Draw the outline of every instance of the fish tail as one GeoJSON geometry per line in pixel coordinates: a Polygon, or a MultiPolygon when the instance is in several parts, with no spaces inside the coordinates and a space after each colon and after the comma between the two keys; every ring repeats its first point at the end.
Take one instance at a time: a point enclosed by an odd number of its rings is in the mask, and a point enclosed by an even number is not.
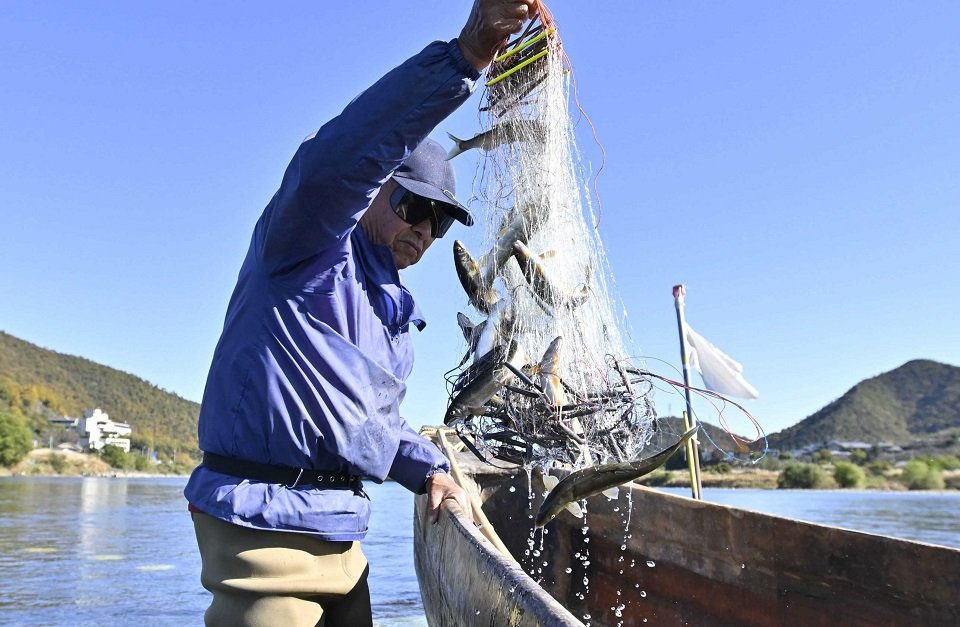
{"type": "Polygon", "coordinates": [[[446,158],[447,160],[451,159],[465,151],[467,148],[464,147],[465,140],[459,138],[448,132],[447,134],[450,139],[454,142],[455,146],[453,149],[451,149],[446,158]]]}

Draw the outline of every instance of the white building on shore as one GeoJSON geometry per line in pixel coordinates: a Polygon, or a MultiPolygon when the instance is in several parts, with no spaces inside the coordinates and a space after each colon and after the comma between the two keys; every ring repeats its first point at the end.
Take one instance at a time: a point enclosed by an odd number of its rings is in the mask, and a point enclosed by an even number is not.
{"type": "Polygon", "coordinates": [[[78,419],[76,429],[80,436],[80,444],[85,451],[98,451],[107,445],[117,446],[126,452],[130,452],[130,441],[129,436],[132,430],[129,424],[110,420],[108,414],[97,408],[92,411],[86,411],[83,418],[78,419]]]}

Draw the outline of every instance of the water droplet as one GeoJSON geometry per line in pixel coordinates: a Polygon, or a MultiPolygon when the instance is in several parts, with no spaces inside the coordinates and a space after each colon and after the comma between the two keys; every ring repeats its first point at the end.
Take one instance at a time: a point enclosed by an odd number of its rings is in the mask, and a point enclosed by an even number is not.
{"type": "Polygon", "coordinates": [[[651,568],[655,567],[655,562],[652,560],[648,560],[646,563],[647,566],[651,568]]]}
{"type": "Polygon", "coordinates": [[[626,550],[627,547],[626,544],[622,544],[620,548],[621,552],[622,551],[626,550]]]}
{"type": "Polygon", "coordinates": [[[743,569],[745,569],[745,565],[743,562],[741,565],[742,570],[743,569]]]}
{"type": "Polygon", "coordinates": [[[516,490],[517,489],[513,486],[512,485],[509,489],[509,492],[515,492],[516,490]]]}
{"type": "Polygon", "coordinates": [[[584,542],[587,543],[591,542],[590,541],[590,538],[584,538],[584,542]]]}
{"type": "Polygon", "coordinates": [[[569,574],[570,573],[572,572],[572,568],[568,567],[565,569],[565,573],[569,574]]]}
{"type": "Polygon", "coordinates": [[[480,614],[480,610],[477,610],[476,613],[476,615],[479,615],[480,614]]]}
{"type": "Polygon", "coordinates": [[[641,591],[640,594],[641,597],[646,597],[647,595],[645,591],[641,591]]]}

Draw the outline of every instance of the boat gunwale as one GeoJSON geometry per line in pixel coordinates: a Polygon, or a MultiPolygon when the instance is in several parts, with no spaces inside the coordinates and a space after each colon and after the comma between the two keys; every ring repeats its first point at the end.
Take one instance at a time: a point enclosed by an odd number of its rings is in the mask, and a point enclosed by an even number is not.
{"type": "MultiPolygon", "coordinates": [[[[833,624],[842,619],[853,625],[947,623],[960,617],[960,549],[804,521],[724,504],[703,501],[630,483],[627,491],[635,518],[641,511],[643,520],[630,522],[630,554],[656,562],[659,581],[647,579],[647,603],[661,602],[651,615],[664,624],[708,616],[714,611],[743,625],[776,625],[802,619],[808,624],[833,624]]],[[[527,472],[521,467],[491,467],[464,451],[454,454],[465,475],[465,489],[486,506],[496,528],[508,527],[505,539],[518,556],[523,551],[522,538],[498,509],[510,505],[501,501],[526,491],[527,472]]],[[[611,584],[616,567],[603,553],[616,554],[623,526],[614,534],[599,535],[591,545],[593,596],[590,607],[610,607],[602,587],[611,584]]],[[[615,529],[622,516],[599,496],[588,507],[591,527],[615,529]]],[[[559,581],[545,576],[535,586],[576,613],[583,610],[559,581]]],[[[481,553],[497,554],[494,546],[468,520],[462,532],[481,553]]],[[[578,524],[558,519],[549,524],[551,542],[566,534],[567,550],[572,537],[581,531],[578,524]]],[[[530,478],[537,481],[530,506],[535,510],[542,497],[542,482],[535,472],[530,478]]],[[[559,568],[565,557],[553,554],[550,568],[559,568]]],[[[467,621],[458,624],[493,624],[467,621]]],[[[604,620],[593,611],[594,620],[604,620]]]]}

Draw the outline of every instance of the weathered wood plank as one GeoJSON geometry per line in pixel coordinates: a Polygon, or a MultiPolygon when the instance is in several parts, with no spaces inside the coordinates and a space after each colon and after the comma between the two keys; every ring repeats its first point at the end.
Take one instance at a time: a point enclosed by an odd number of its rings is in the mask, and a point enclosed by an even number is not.
{"type": "Polygon", "coordinates": [[[553,598],[530,578],[517,562],[500,554],[464,515],[461,509],[451,501],[445,501],[439,523],[434,525],[428,520],[426,496],[418,496],[415,505],[415,562],[428,623],[436,627],[478,625],[521,627],[562,627],[582,625],[553,598]]]}

